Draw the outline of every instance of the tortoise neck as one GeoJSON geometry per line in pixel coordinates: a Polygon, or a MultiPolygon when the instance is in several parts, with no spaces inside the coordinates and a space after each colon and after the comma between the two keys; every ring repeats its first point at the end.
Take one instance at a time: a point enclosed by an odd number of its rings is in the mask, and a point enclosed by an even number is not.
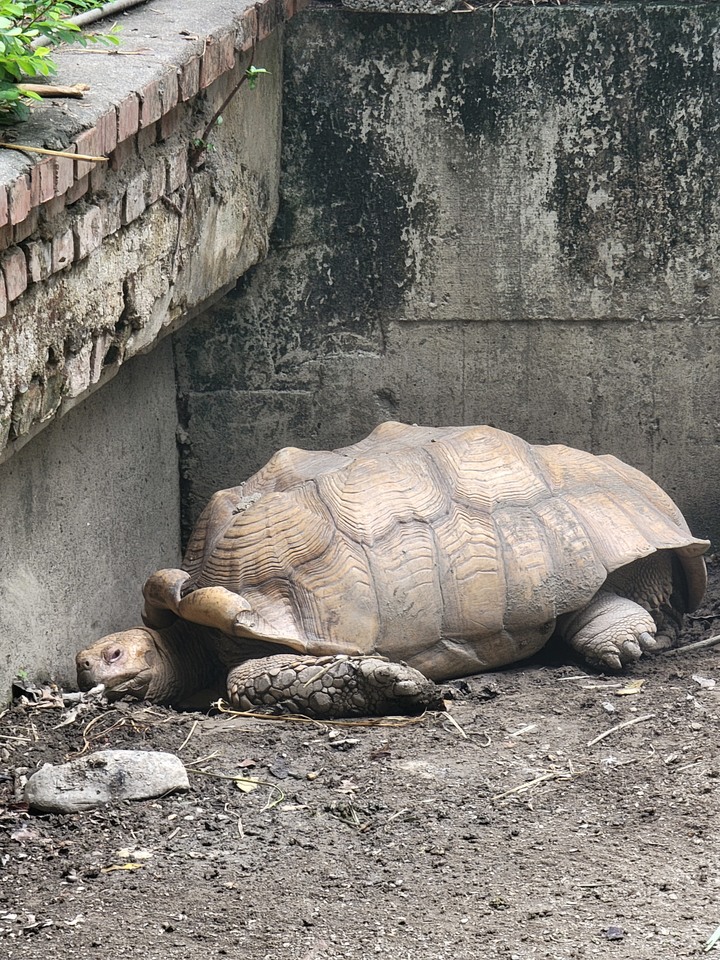
{"type": "Polygon", "coordinates": [[[147,694],[149,700],[162,703],[175,703],[217,683],[224,674],[222,666],[205,638],[206,628],[182,620],[178,620],[169,627],[152,631],[158,657],[162,665],[155,673],[155,680],[147,694]]]}

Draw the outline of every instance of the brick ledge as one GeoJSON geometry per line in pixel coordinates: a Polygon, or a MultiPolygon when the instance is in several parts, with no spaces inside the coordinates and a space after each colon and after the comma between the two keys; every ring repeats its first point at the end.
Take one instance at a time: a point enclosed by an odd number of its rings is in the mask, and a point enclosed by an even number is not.
{"type": "MultiPolygon", "coordinates": [[[[178,109],[235,67],[236,58],[270,35],[280,24],[304,8],[310,0],[268,0],[240,3],[223,0],[203,0],[201,13],[182,0],[154,0],[120,17],[122,44],[116,54],[99,47],[57,49],[58,83],[89,82],[91,88],[82,101],[46,101],[33,107],[32,119],[11,129],[15,142],[92,155],[107,156],[114,169],[121,165],[137,137],[145,137],[146,145],[168,138],[176,128],[178,109]]],[[[92,252],[111,231],[97,206],[90,206],[65,233],[49,241],[33,240],[43,211],[51,218],[86,195],[93,177],[102,177],[102,164],[0,150],[0,318],[31,283],[39,282],[92,252]]],[[[167,160],[147,198],[148,203],[184,183],[184,157],[167,160]]],[[[123,214],[114,224],[116,230],[142,212],[146,200],[125,196],[123,214]]],[[[112,20],[95,25],[96,30],[111,28],[112,20]]]]}

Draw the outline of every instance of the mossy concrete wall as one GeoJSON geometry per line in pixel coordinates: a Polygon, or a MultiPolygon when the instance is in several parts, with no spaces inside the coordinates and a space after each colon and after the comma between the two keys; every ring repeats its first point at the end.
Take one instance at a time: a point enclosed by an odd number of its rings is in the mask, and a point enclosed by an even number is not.
{"type": "Polygon", "coordinates": [[[183,432],[186,529],[213,489],[241,481],[281,445],[332,447],[356,440],[388,417],[431,424],[487,422],[537,442],[562,441],[596,452],[613,452],[655,477],[682,505],[698,534],[719,536],[720,410],[720,87],[720,9],[717,4],[638,4],[577,7],[501,7],[439,17],[354,14],[335,9],[308,11],[288,25],[285,58],[283,199],[269,258],[245,277],[236,291],[176,337],[183,432]],[[340,54],[328,54],[329,35],[340,54]]]}

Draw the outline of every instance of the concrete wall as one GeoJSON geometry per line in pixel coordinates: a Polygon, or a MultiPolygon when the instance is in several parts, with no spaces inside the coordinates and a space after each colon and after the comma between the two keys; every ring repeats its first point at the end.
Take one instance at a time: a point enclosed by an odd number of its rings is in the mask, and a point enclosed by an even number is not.
{"type": "Polygon", "coordinates": [[[109,156],[104,167],[62,158],[0,159],[0,703],[5,702],[15,671],[24,668],[32,679],[53,678],[73,684],[75,651],[104,634],[139,623],[142,582],[155,568],[179,564],[180,519],[175,372],[169,331],[212,302],[267,251],[271,226],[279,203],[282,19],[297,9],[297,2],[208,0],[200,8],[180,0],[156,0],[123,18],[123,56],[109,58],[63,53],[59,82],[89,81],[93,89],[80,106],[42,106],[22,132],[27,141],[109,156]],[[248,66],[252,47],[254,64],[269,71],[252,92],[246,86],[227,100],[248,66]],[[222,104],[223,123],[210,128],[211,149],[198,157],[193,143],[222,104]]]}
{"type": "Polygon", "coordinates": [[[288,26],[285,56],[283,199],[270,257],[243,280],[235,292],[177,336],[186,531],[211,491],[247,477],[281,444],[330,447],[356,440],[383,418],[435,424],[487,422],[537,441],[563,441],[597,452],[613,452],[649,473],[677,499],[699,534],[719,536],[720,353],[720,106],[716,70],[720,57],[719,6],[672,4],[585,7],[501,7],[442,17],[349,14],[337,9],[307,11],[288,26]],[[328,57],[328,37],[343,54],[328,57]]]}
{"type": "Polygon", "coordinates": [[[110,384],[53,424],[4,466],[0,478],[0,542],[3,546],[0,563],[0,677],[8,690],[11,678],[20,670],[27,670],[29,675],[74,684],[74,653],[87,640],[139,623],[140,588],[146,576],[159,566],[177,563],[179,552],[175,383],[171,345],[168,339],[150,355],[130,361],[110,384]]]}

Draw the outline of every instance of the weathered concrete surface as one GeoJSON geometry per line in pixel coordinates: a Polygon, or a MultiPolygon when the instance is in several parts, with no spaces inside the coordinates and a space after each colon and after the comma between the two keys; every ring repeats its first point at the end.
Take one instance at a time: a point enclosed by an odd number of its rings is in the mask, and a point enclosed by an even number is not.
{"type": "MultiPolygon", "coordinates": [[[[222,290],[230,288],[243,272],[264,255],[276,210],[279,168],[281,53],[281,27],[254,49],[254,64],[269,71],[251,92],[247,85],[228,101],[250,62],[248,54],[236,58],[231,31],[229,51],[235,64],[197,94],[119,143],[107,168],[93,171],[78,182],[81,199],[55,198],[28,217],[27,233],[0,257],[0,457],[8,458],[44,425],[104,379],[110,378],[125,360],[152,347],[159,338],[222,290]],[[222,125],[214,125],[206,136],[211,146],[199,161],[191,147],[222,104],[222,125]],[[26,285],[26,262],[44,261],[36,282],[26,285]],[[19,293],[9,294],[15,283],[19,293]]],[[[169,58],[168,47],[182,60],[184,39],[169,28],[195,24],[193,17],[166,22],[158,9],[153,22],[170,33],[158,52],[169,58]]],[[[158,68],[153,56],[136,67],[143,82],[158,68]]],[[[93,109],[100,110],[113,93],[101,81],[93,109]]],[[[232,4],[215,2],[213,23],[223,11],[233,24],[232,4]]],[[[149,101],[133,93],[136,126],[149,101]]],[[[81,123],[70,107],[57,135],[64,135],[70,122],[81,123]]],[[[171,58],[162,64],[174,81],[177,101],[178,82],[171,58]]],[[[151,81],[159,112],[163,104],[159,81],[151,81]]],[[[123,58],[125,80],[131,55],[123,58]]],[[[177,0],[161,6],[177,10],[177,0]]],[[[147,56],[147,44],[135,38],[147,56]]],[[[117,66],[107,70],[115,78],[117,66]]]]}
{"type": "Polygon", "coordinates": [[[89,641],[139,622],[142,582],[152,570],[179,562],[179,553],[175,383],[170,340],[166,340],[150,355],[130,361],[110,384],[52,425],[4,466],[0,478],[0,543],[0,692],[9,693],[11,678],[24,668],[34,677],[51,677],[74,684],[74,653],[89,641]]]}
{"type": "Polygon", "coordinates": [[[246,478],[280,445],[335,446],[357,440],[380,420],[391,418],[434,424],[488,422],[538,441],[563,441],[597,452],[613,452],[651,474],[678,500],[699,534],[719,536],[720,434],[719,330],[720,302],[720,104],[715,70],[720,56],[720,10],[716,4],[617,7],[501,8],[439,18],[376,16],[325,10],[304,14],[288,27],[286,51],[283,202],[271,254],[223,303],[177,336],[178,377],[183,398],[185,515],[186,530],[213,489],[246,478]],[[333,35],[344,57],[327,57],[327,36],[333,35]]]}

